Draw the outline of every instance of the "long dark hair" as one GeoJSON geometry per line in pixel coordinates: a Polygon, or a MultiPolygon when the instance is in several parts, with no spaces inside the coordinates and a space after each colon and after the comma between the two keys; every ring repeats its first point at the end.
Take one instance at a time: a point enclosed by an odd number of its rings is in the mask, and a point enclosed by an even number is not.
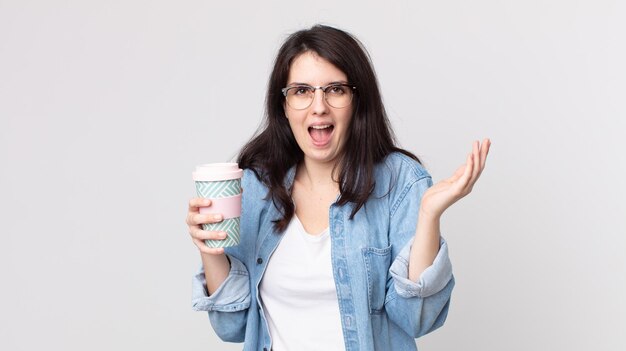
{"type": "Polygon", "coordinates": [[[338,176],[340,196],[336,204],[343,205],[350,202],[355,204],[350,216],[351,220],[367,200],[375,186],[374,173],[374,166],[392,152],[400,152],[420,162],[415,155],[396,146],[395,138],[382,102],[376,76],[369,57],[363,45],[351,35],[339,29],[322,25],[316,25],[309,29],[298,31],[289,36],[278,52],[269,81],[266,97],[266,108],[264,122],[256,136],[243,147],[238,158],[238,162],[241,168],[250,168],[269,189],[269,195],[275,205],[282,213],[283,217],[274,221],[275,229],[280,232],[284,231],[294,214],[294,204],[284,182],[286,174],[290,168],[303,160],[303,152],[299,147],[291,130],[284,109],[284,96],[280,90],[286,86],[291,65],[294,59],[305,52],[313,52],[331,63],[346,74],[348,81],[357,88],[353,100],[353,112],[342,154],[337,165],[340,171],[338,176]]]}

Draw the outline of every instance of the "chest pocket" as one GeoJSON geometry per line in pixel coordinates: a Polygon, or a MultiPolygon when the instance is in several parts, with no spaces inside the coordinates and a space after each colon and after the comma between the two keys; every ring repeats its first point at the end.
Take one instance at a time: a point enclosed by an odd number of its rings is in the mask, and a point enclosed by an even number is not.
{"type": "Polygon", "coordinates": [[[379,314],[383,312],[386,293],[387,278],[391,260],[391,246],[384,248],[378,248],[370,247],[361,249],[365,265],[368,293],[369,314],[379,314]]]}

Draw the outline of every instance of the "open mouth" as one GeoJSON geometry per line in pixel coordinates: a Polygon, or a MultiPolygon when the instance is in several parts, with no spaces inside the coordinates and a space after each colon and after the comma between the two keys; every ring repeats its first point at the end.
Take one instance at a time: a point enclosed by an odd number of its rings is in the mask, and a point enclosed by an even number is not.
{"type": "Polygon", "coordinates": [[[319,146],[327,144],[330,140],[334,127],[332,124],[327,124],[323,125],[317,125],[309,127],[308,131],[315,145],[319,146]]]}

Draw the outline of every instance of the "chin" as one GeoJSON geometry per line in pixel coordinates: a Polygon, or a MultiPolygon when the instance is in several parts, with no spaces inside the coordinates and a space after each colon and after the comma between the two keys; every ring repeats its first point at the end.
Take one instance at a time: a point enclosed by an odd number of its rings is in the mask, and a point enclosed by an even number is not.
{"type": "Polygon", "coordinates": [[[305,151],[305,158],[310,159],[308,160],[316,162],[321,163],[327,163],[336,162],[339,158],[339,153],[332,151],[327,151],[313,150],[307,153],[305,151]]]}

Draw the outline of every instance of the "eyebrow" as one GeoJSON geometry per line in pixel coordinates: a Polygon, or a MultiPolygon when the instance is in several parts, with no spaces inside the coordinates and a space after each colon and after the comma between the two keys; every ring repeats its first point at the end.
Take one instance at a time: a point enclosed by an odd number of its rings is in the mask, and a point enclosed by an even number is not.
{"type": "MultiPolygon", "coordinates": [[[[308,86],[312,86],[311,84],[300,82],[293,82],[291,83],[290,83],[286,86],[302,86],[300,85],[308,86]]],[[[326,86],[334,84],[348,84],[348,82],[346,81],[340,80],[342,81],[333,81],[328,83],[322,86],[326,86]]]]}

